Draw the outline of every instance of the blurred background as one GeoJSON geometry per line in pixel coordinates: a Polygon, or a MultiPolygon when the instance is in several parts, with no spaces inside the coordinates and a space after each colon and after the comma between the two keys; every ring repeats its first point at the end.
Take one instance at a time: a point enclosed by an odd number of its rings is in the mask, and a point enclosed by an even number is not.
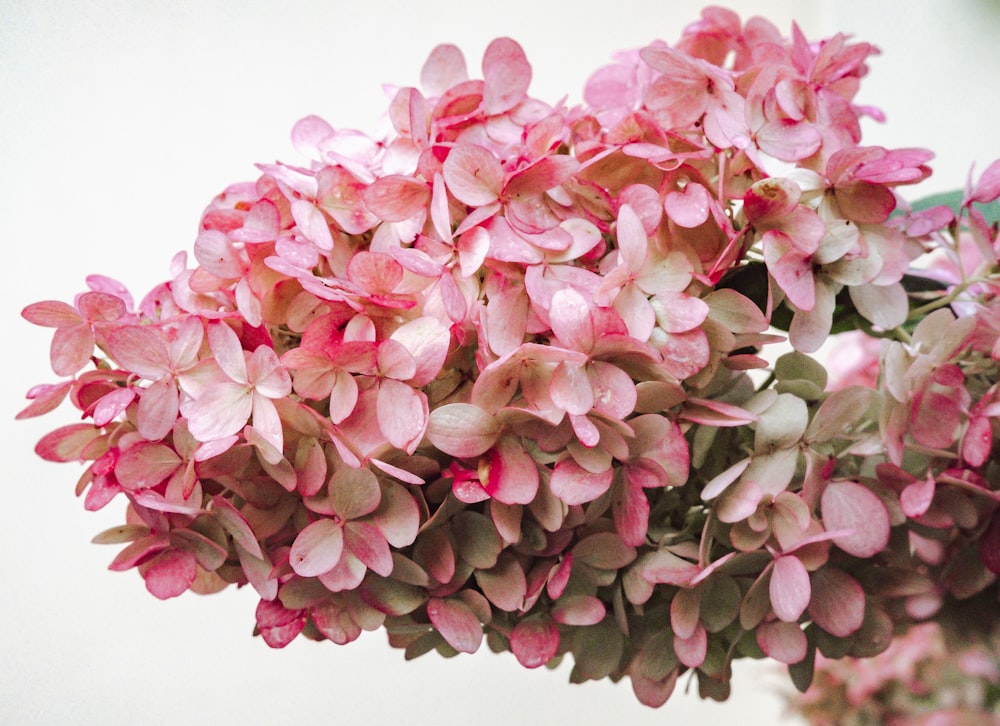
{"type": "MultiPolygon", "coordinates": [[[[283,2],[0,0],[0,219],[3,328],[12,336],[6,348],[0,412],[7,472],[0,487],[0,553],[4,583],[0,611],[0,723],[155,724],[360,723],[449,724],[576,723],[790,724],[777,689],[790,687],[776,666],[737,663],[732,699],[722,704],[701,701],[681,683],[671,701],[657,712],[638,705],[627,683],[568,684],[568,664],[554,671],[524,671],[511,656],[486,652],[447,660],[432,654],[409,664],[376,631],[345,647],[299,640],[280,652],[251,637],[256,594],[248,590],[160,602],[149,596],[137,574],[106,571],[118,548],[90,545],[91,536],[121,521],[122,502],[88,514],[73,494],[79,467],[42,463],[31,451],[38,437],[73,418],[68,407],[41,419],[14,422],[29,386],[56,381],[48,366],[49,331],[32,327],[17,315],[31,301],[72,298],[92,272],[120,279],[139,297],[167,276],[168,261],[179,250],[191,250],[201,211],[211,198],[231,182],[256,179],[255,162],[300,162],[288,134],[298,118],[317,113],[335,126],[373,132],[387,103],[381,84],[416,85],[423,60],[437,43],[460,45],[473,75],[488,41],[505,34],[520,41],[535,69],[530,94],[548,102],[580,100],[585,79],[615,52],[660,39],[673,42],[702,6],[661,0],[579,0],[567,5],[530,0],[471,0],[283,2]]],[[[922,194],[961,187],[973,163],[979,171],[1000,154],[999,7],[995,0],[872,2],[864,0],[734,0],[726,5],[744,17],[762,14],[787,34],[794,20],[813,41],[840,31],[881,47],[857,100],[882,108],[888,121],[864,126],[865,144],[929,147],[938,154],[922,194]]]]}

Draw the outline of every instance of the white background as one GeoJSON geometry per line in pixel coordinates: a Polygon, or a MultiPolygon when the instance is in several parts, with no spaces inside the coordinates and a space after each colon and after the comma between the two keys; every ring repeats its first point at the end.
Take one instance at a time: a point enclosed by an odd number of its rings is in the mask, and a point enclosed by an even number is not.
{"type": "MultiPolygon", "coordinates": [[[[14,724],[230,724],[321,723],[420,724],[597,723],[774,724],[782,720],[775,670],[738,663],[732,700],[719,706],[679,693],[659,712],[637,705],[627,684],[567,684],[568,669],[526,672],[510,657],[484,652],[447,661],[433,654],[409,664],[375,632],[344,648],[301,640],[278,652],[251,637],[256,599],[250,590],[156,602],[135,573],[117,574],[105,570],[118,548],[89,544],[91,536],[121,520],[120,502],[92,515],[72,495],[79,467],[42,463],[31,451],[37,438],[74,417],[68,406],[42,419],[13,422],[29,385],[55,381],[47,360],[49,333],[20,320],[19,310],[38,299],[72,299],[88,273],[103,273],[125,282],[137,297],[164,278],[172,254],[191,247],[202,208],[229,183],[257,178],[254,162],[299,161],[287,138],[296,119],[314,112],[337,126],[372,131],[386,104],[380,84],[415,85],[426,54],[441,41],[462,47],[472,73],[478,74],[480,54],[492,37],[509,34],[523,45],[535,69],[531,94],[552,103],[565,94],[578,102],[586,77],[616,50],[677,38],[681,28],[698,17],[699,5],[655,0],[547,2],[536,0],[406,2],[387,0],[192,2],[0,0],[0,215],[4,369],[0,412],[6,468],[0,490],[0,722],[14,724]]],[[[999,7],[991,0],[881,2],[757,0],[729,4],[743,16],[762,13],[787,33],[794,17],[811,40],[842,30],[881,47],[859,100],[884,108],[888,124],[865,127],[867,144],[932,147],[939,155],[927,192],[961,186],[971,162],[982,168],[1000,154],[999,7]]]]}

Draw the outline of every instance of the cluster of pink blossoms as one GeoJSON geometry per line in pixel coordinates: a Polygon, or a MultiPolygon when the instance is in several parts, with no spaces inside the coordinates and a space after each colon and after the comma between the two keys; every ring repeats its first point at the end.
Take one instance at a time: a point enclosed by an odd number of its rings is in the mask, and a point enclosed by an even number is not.
{"type": "Polygon", "coordinates": [[[230,186],[204,210],[191,267],[182,252],[166,281],[136,304],[118,282],[94,275],[72,304],[45,301],[24,308],[25,319],[54,329],[51,364],[65,382],[33,388],[22,417],[50,412],[68,397],[84,419],[46,435],[36,449],[46,460],[86,462],[77,490],[92,510],[121,495],[128,501],[127,523],[96,538],[124,545],[111,569],[136,569],[159,598],[249,584],[260,595],[256,630],[270,646],[282,647],[300,634],[343,644],[380,627],[408,655],[509,649],[529,669],[572,656],[572,681],[628,677],[640,702],[664,704],[682,672],[695,671],[704,697],[726,697],[732,658],[769,656],[789,665],[796,685],[808,685],[816,654],[868,656],[885,649],[896,627],[946,610],[953,599],[993,598],[1000,565],[1000,472],[992,444],[997,435],[1000,307],[996,302],[997,232],[980,210],[1000,197],[1000,163],[968,188],[961,207],[900,214],[895,188],[927,177],[929,151],[860,146],[859,117],[879,113],[852,103],[873,47],[838,35],[819,43],[710,7],[673,47],[661,42],[624,54],[590,77],[581,106],[551,105],[528,96],[531,68],[516,41],[491,42],[474,79],[454,45],[435,48],[421,71],[421,88],[398,88],[388,107],[392,133],[379,140],[308,116],[292,132],[306,165],[266,164],[258,181],[230,186]],[[827,369],[811,357],[833,331],[854,327],[884,340],[878,386],[827,387],[827,369]],[[959,229],[968,230],[977,262],[970,267],[957,257],[959,229]],[[910,264],[934,248],[945,257],[922,278],[910,264]],[[786,333],[792,349],[772,363],[766,351],[786,333]]]}

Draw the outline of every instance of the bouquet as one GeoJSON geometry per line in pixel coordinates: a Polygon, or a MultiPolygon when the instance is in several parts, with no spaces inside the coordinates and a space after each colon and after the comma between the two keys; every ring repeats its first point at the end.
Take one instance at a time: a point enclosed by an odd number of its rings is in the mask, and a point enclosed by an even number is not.
{"type": "Polygon", "coordinates": [[[517,42],[501,37],[485,48],[480,77],[472,77],[456,46],[437,46],[421,69],[421,88],[391,88],[385,135],[374,137],[308,116],[294,125],[292,140],[307,162],[261,164],[259,179],[226,187],[203,212],[192,255],[175,256],[168,280],[137,301],[120,282],[94,274],[73,301],[28,304],[24,319],[54,329],[50,364],[63,381],[35,386],[19,418],[49,413],[68,400],[82,417],[43,436],[36,450],[46,460],[86,464],[76,489],[90,511],[124,497],[126,522],[94,538],[121,547],[110,569],[137,571],[158,599],[249,586],[259,595],[255,632],[274,648],[301,636],[343,644],[379,628],[407,656],[507,650],[528,669],[572,659],[571,681],[627,678],[642,704],[665,704],[682,673],[694,673],[703,697],[726,698],[732,659],[769,657],[788,665],[795,686],[808,688],[817,657],[874,656],[912,624],[974,605],[995,619],[1000,565],[1000,475],[996,453],[1000,343],[996,217],[1000,162],[991,165],[954,198],[908,205],[899,189],[929,176],[930,151],[862,146],[859,119],[880,113],[853,101],[875,47],[840,36],[810,43],[795,26],[786,38],[770,22],[711,7],[678,40],[622,53],[590,77],[580,106],[529,97],[531,67],[517,42]],[[878,352],[848,378],[813,355],[839,334],[853,336],[842,346],[878,352]]]}

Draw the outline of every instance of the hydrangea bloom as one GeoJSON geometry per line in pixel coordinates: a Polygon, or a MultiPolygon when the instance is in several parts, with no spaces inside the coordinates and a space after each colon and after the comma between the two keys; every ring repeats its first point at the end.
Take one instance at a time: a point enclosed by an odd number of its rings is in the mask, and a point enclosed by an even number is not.
{"type": "Polygon", "coordinates": [[[27,321],[55,329],[50,361],[61,382],[33,387],[21,417],[48,413],[68,398],[83,417],[44,436],[36,451],[47,460],[85,462],[78,488],[90,510],[126,498],[126,523],[96,539],[125,545],[111,568],[137,570],[157,598],[250,585],[260,597],[256,630],[270,646],[282,647],[299,635],[345,643],[380,627],[407,656],[508,649],[529,669],[572,657],[572,681],[628,677],[641,703],[662,705],[683,672],[695,672],[702,696],[726,698],[733,658],[768,656],[790,665],[795,685],[808,686],[817,656],[876,655],[908,623],[948,612],[956,600],[995,599],[1000,553],[996,432],[1000,323],[996,307],[997,230],[983,213],[1000,195],[1000,163],[987,168],[954,211],[939,208],[903,213],[897,188],[926,178],[929,151],[862,147],[855,93],[874,47],[838,36],[817,43],[713,7],[672,47],[658,41],[594,72],[581,105],[549,104],[528,95],[532,70],[517,42],[501,37],[486,48],[480,78],[471,78],[457,47],[436,47],[421,72],[422,87],[396,89],[389,103],[390,135],[376,139],[308,116],[291,133],[304,162],[261,165],[260,179],[226,188],[203,212],[191,268],[181,254],[169,279],[136,304],[121,285],[94,275],[72,305],[47,300],[24,308],[27,321]],[[842,329],[881,339],[879,374],[856,377],[869,385],[835,386],[810,353],[842,329]],[[794,350],[774,360],[769,350],[787,336],[794,350]],[[935,262],[915,272],[910,264],[933,250],[935,262]]]}

